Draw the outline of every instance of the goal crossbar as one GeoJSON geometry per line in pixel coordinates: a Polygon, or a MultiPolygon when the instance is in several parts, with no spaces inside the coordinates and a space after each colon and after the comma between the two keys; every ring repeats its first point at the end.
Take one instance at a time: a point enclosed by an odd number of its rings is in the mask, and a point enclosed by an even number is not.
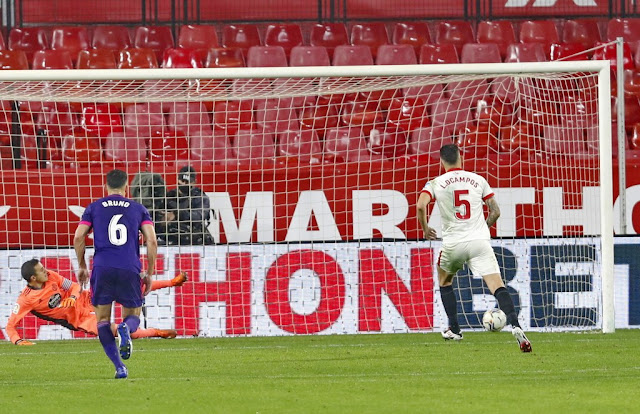
{"type": "Polygon", "coordinates": [[[17,70],[0,71],[0,81],[95,81],[118,80],[163,80],[182,79],[186,80],[207,79],[290,78],[321,77],[417,76],[434,75],[509,75],[544,73],[591,72],[609,71],[610,61],[566,61],[519,63],[448,64],[436,65],[398,65],[352,66],[282,67],[254,68],[197,68],[175,69],[102,69],[60,70],[17,70]]]}

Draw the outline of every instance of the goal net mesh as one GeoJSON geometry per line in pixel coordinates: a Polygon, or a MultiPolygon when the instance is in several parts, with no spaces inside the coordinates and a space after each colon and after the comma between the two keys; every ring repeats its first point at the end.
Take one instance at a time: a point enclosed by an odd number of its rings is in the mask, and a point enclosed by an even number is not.
{"type": "MultiPolygon", "coordinates": [[[[298,78],[202,79],[78,81],[0,81],[2,190],[0,197],[0,327],[4,325],[24,284],[19,266],[29,258],[38,257],[45,266],[75,281],[76,262],[72,235],[86,205],[104,195],[104,174],[115,167],[129,173],[131,196],[149,207],[160,239],[157,280],[170,280],[183,270],[190,276],[185,285],[154,290],[146,299],[146,324],[159,328],[174,328],[183,336],[262,335],[440,331],[448,324],[439,296],[436,267],[441,241],[424,241],[416,216],[416,202],[424,183],[442,173],[438,151],[443,144],[457,143],[463,152],[463,167],[488,179],[503,213],[492,231],[492,242],[506,284],[525,330],[597,329],[601,327],[600,217],[599,196],[600,181],[597,72],[484,75],[447,75],[342,77],[335,67],[335,76],[298,78]],[[209,205],[185,199],[178,180],[185,165],[195,170],[190,183],[200,188],[209,205]]],[[[461,328],[480,329],[483,311],[498,306],[481,279],[464,268],[454,282],[461,328]]],[[[24,338],[67,338],[83,335],[28,316],[21,324],[24,338]]],[[[429,221],[441,236],[439,211],[432,202],[429,221]]]]}

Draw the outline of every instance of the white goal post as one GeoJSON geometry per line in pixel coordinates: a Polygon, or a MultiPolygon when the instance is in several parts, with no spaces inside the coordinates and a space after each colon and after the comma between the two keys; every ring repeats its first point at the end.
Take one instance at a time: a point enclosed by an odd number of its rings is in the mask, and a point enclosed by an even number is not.
{"type": "MultiPolygon", "coordinates": [[[[214,211],[207,227],[214,245],[180,242],[162,248],[166,280],[197,256],[195,286],[151,297],[149,319],[156,327],[175,327],[181,335],[203,336],[426,331],[441,329],[445,321],[433,273],[426,275],[424,291],[413,279],[421,265],[432,271],[440,244],[422,241],[413,209],[418,191],[440,171],[434,153],[443,142],[458,142],[465,150],[467,168],[488,178],[504,211],[493,242],[501,263],[510,273],[509,286],[521,296],[516,305],[531,330],[600,329],[607,334],[615,331],[610,61],[529,62],[525,63],[251,68],[0,71],[0,100],[5,102],[62,103],[70,115],[68,136],[86,130],[86,104],[113,103],[121,138],[131,140],[127,132],[127,114],[137,105],[158,103],[159,123],[184,122],[170,133],[188,142],[190,153],[164,162],[161,158],[117,159],[105,143],[114,133],[100,137],[99,162],[67,158],[66,135],[50,135],[65,126],[60,115],[43,129],[32,116],[36,131],[49,128],[49,139],[62,142],[60,160],[50,157],[16,172],[0,171],[8,192],[0,196],[0,206],[42,210],[57,197],[53,213],[31,214],[43,222],[27,231],[43,233],[28,240],[15,232],[23,216],[11,211],[0,218],[0,238],[7,239],[1,259],[10,273],[0,285],[0,302],[8,309],[20,290],[18,263],[35,256],[70,255],[66,236],[88,200],[100,197],[100,179],[110,166],[162,173],[170,188],[180,167],[194,164],[214,211]],[[272,135],[269,152],[255,153],[252,123],[272,135]],[[51,189],[30,195],[38,202],[21,201],[19,187],[26,184],[51,189]],[[518,148],[524,130],[533,137],[529,148],[518,148]],[[216,134],[224,135],[229,148],[218,148],[216,134]],[[564,98],[579,107],[566,116],[564,98]],[[300,141],[318,149],[302,154],[300,141]],[[361,140],[363,147],[349,147],[349,139],[361,140]],[[242,156],[259,162],[245,168],[242,156]],[[243,119],[243,101],[253,116],[243,119]],[[310,106],[324,117],[304,114],[310,106]],[[227,161],[219,161],[220,151],[231,153],[227,161]],[[458,100],[471,107],[450,106],[458,100]],[[240,102],[231,110],[227,102],[240,102]],[[380,281],[376,272],[387,272],[380,281]],[[243,297],[232,297],[236,288],[243,297]],[[517,121],[524,129],[512,129],[517,121]]],[[[480,329],[479,314],[494,303],[468,271],[457,287],[467,328],[480,329]]],[[[136,130],[152,151],[154,119],[151,115],[136,130]]],[[[434,226],[438,224],[438,211],[431,211],[434,226]]],[[[0,314],[2,328],[8,315],[0,314]]]]}

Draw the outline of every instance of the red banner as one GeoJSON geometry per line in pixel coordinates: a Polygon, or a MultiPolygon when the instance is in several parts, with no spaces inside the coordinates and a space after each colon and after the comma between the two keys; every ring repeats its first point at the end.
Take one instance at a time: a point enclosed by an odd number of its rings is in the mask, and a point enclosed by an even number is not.
{"type": "MultiPolygon", "coordinates": [[[[422,236],[416,216],[415,206],[419,192],[427,181],[442,172],[433,160],[407,160],[392,162],[306,166],[276,165],[262,169],[215,169],[210,166],[199,168],[199,184],[210,197],[216,216],[209,228],[217,243],[262,242],[387,239],[418,239],[422,236]]],[[[506,160],[467,162],[467,168],[486,177],[496,193],[503,214],[492,232],[499,237],[583,235],[599,234],[598,174],[594,163],[585,162],[571,166],[564,160],[551,160],[539,165],[520,162],[512,165],[506,160]]],[[[105,195],[103,181],[106,170],[64,171],[53,170],[1,171],[2,191],[0,195],[0,247],[73,246],[72,237],[82,211],[90,202],[105,195]]],[[[636,174],[627,173],[628,234],[640,232],[640,210],[634,208],[640,200],[640,177],[636,174]]],[[[170,189],[175,185],[177,165],[155,170],[164,176],[170,189]]],[[[618,195],[616,189],[617,177],[614,173],[614,202],[618,195]]],[[[130,180],[137,171],[129,169],[130,180]]],[[[637,166],[633,165],[628,168],[631,173],[637,166]]],[[[618,219],[614,210],[614,223],[618,219]]]]}

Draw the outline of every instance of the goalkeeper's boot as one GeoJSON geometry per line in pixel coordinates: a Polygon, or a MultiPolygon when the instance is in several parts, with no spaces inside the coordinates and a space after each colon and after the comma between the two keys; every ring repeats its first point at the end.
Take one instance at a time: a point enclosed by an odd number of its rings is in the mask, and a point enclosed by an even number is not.
{"type": "Polygon", "coordinates": [[[119,350],[121,358],[125,360],[129,359],[131,355],[133,346],[129,329],[128,325],[123,322],[118,325],[117,330],[118,336],[120,340],[119,350]]]}
{"type": "Polygon", "coordinates": [[[519,327],[513,327],[512,332],[513,336],[517,339],[519,346],[522,352],[532,352],[532,347],[530,342],[526,336],[523,330],[519,327]]]}
{"type": "Polygon", "coordinates": [[[450,340],[459,341],[463,339],[463,336],[461,332],[459,333],[455,333],[450,329],[452,328],[448,328],[447,330],[441,333],[443,338],[446,340],[450,340]]]}
{"type": "Polygon", "coordinates": [[[171,285],[174,287],[178,286],[182,286],[187,280],[188,282],[188,276],[186,272],[181,271],[178,275],[171,280],[171,285]]]}
{"type": "Polygon", "coordinates": [[[176,337],[178,333],[174,330],[168,330],[156,329],[155,336],[158,337],[167,339],[171,339],[176,337]]]}
{"type": "Polygon", "coordinates": [[[128,372],[126,366],[122,365],[122,366],[117,368],[116,371],[115,375],[115,379],[126,379],[128,376],[128,372]]]}

